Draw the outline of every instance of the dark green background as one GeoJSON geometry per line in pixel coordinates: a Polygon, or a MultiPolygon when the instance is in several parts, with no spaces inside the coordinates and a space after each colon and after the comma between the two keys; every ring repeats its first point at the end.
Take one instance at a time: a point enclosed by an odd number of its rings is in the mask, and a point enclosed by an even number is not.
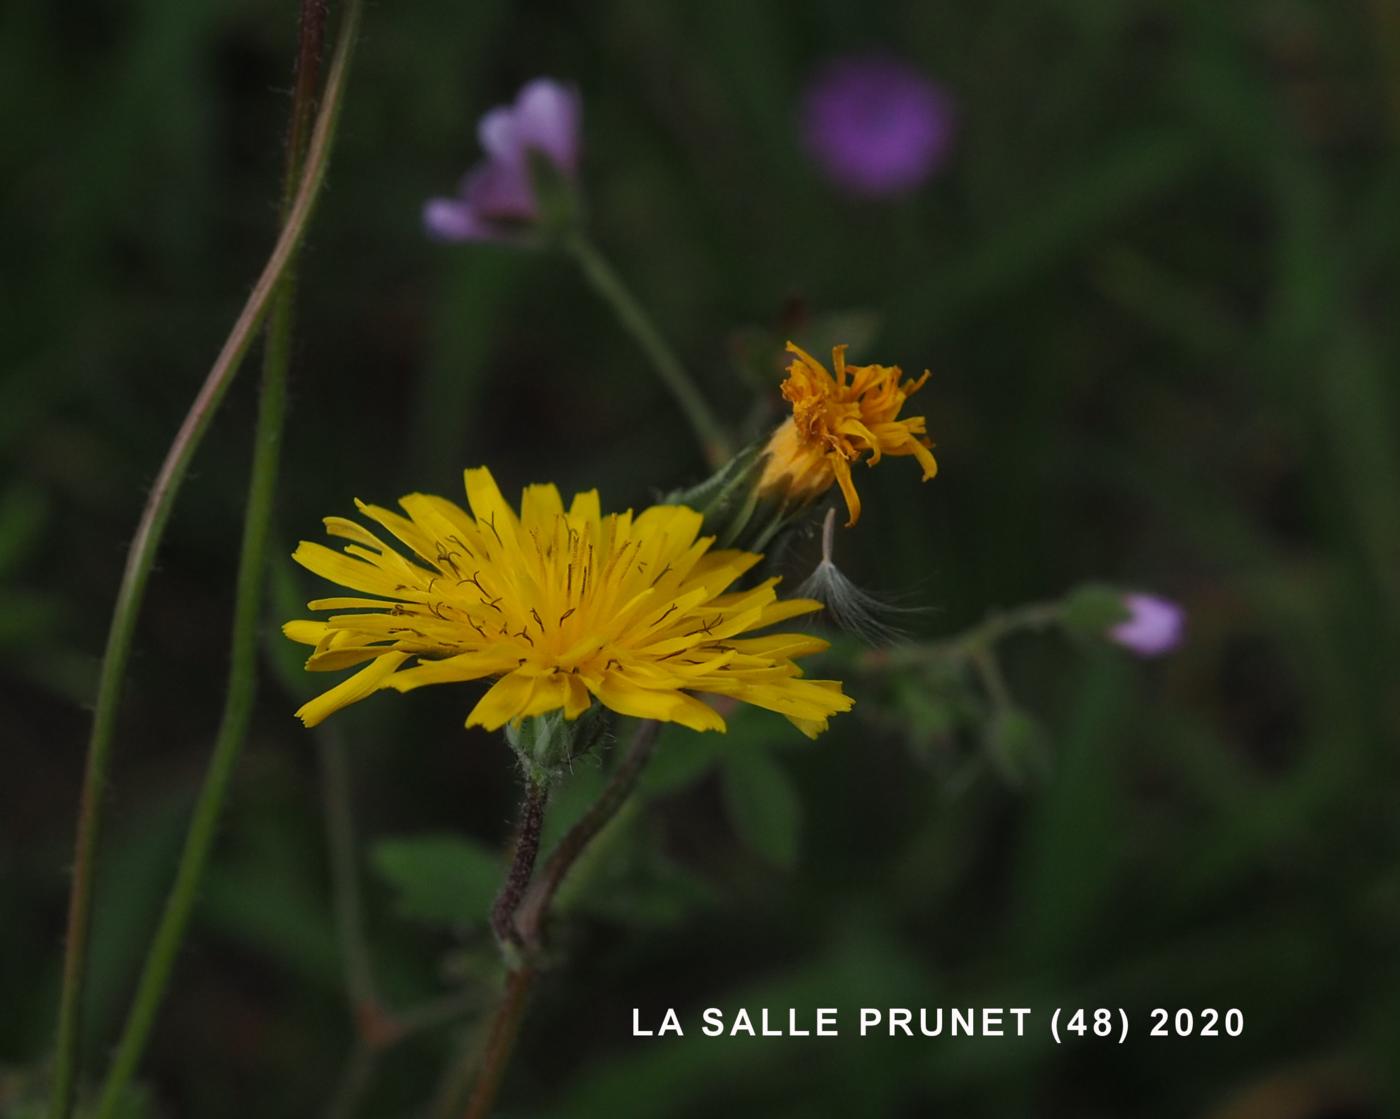
{"type": "MultiPolygon", "coordinates": [[[[1391,0],[992,0],[908,3],[465,4],[428,0],[370,7],[328,185],[307,246],[277,550],[282,557],[327,514],[419,489],[457,495],[462,466],[489,463],[508,491],[535,479],[600,490],[616,509],[703,474],[684,426],[635,349],[562,258],[426,242],[418,211],[476,159],[475,117],[541,72],[578,82],[585,102],[585,183],[596,237],[648,303],[726,420],[769,422],[779,402],[738,370],[738,340],[855,313],[862,358],[935,371],[921,397],[943,470],[927,487],[903,460],[861,477],[865,517],[839,544],[843,567],[865,585],[936,606],[916,627],[930,637],[1092,577],[1166,592],[1190,611],[1188,647],[1160,664],[1031,637],[1008,648],[1012,688],[1047,724],[1054,775],[1020,791],[986,773],[950,789],[945,752],[880,702],[882,686],[829,662],[863,703],[813,746],[764,719],[721,741],[668,736],[651,792],[601,853],[556,937],[561,965],[543,979],[504,1098],[515,1115],[1365,1116],[1400,1113],[1400,834],[1396,664],[1400,610],[1400,452],[1396,448],[1400,203],[1400,10],[1391,0]],[[907,201],[855,205],[834,194],[800,152],[795,125],[802,82],[833,54],[890,46],[946,84],[960,105],[960,136],[948,171],[907,201]],[[843,1041],[632,1040],[630,1010],[840,1006],[843,1041]],[[1035,1006],[1039,1028],[1023,1042],[851,1038],[859,1006],[1035,1006]],[[1055,1007],[1126,1007],[1135,1025],[1129,1044],[1052,1045],[1042,1028],[1055,1007]],[[1154,1006],[1243,1009],[1240,1040],[1148,1040],[1146,1015],[1154,1006]],[[747,750],[786,773],[736,835],[717,771],[746,765],[747,750]]],[[[0,1110],[17,1110],[51,1044],[71,833],[97,663],[127,541],[161,456],[273,240],[294,28],[292,3],[21,3],[0,15],[0,460],[0,1110]]],[[[305,1117],[326,1107],[352,1042],[331,910],[315,740],[289,717],[298,700],[269,672],[214,864],[144,1069],[152,1115],[305,1117]]],[[[166,884],[219,712],[256,378],[249,365],[194,464],[145,606],[120,730],[101,877],[87,1052],[100,1069],[166,884]]],[[[366,853],[386,838],[459,832],[499,850],[514,812],[516,776],[504,745],[460,726],[474,691],[443,688],[367,703],[338,717],[366,853]]],[[[485,930],[402,917],[379,851],[363,862],[375,964],[394,1007],[490,977],[485,930]]],[[[362,1115],[416,1115],[469,1039],[467,1021],[405,1042],[385,1059],[362,1115]]]]}

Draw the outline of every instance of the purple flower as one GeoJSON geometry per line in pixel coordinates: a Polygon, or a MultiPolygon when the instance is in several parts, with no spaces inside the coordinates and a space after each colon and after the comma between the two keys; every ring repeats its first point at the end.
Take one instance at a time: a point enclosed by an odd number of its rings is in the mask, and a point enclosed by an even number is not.
{"type": "Polygon", "coordinates": [[[1182,643],[1185,613],[1178,604],[1156,595],[1137,593],[1123,595],[1123,604],[1129,612],[1129,617],[1108,631],[1109,639],[1143,657],[1152,657],[1172,651],[1182,643]]]}
{"type": "Polygon", "coordinates": [[[570,180],[576,175],[580,147],[581,105],[576,89],[547,78],[536,78],[522,87],[513,105],[493,108],[479,120],[478,136],[487,158],[466,175],[455,198],[432,198],[424,205],[424,226],[431,237],[446,241],[509,240],[536,220],[540,212],[531,178],[529,152],[540,153],[570,180]]]}
{"type": "Polygon", "coordinates": [[[827,65],[809,85],[804,96],[802,122],[804,141],[809,152],[835,184],[851,193],[871,198],[892,196],[915,189],[943,165],[954,133],[954,112],[950,96],[911,65],[882,54],[844,57],[827,65]]]}

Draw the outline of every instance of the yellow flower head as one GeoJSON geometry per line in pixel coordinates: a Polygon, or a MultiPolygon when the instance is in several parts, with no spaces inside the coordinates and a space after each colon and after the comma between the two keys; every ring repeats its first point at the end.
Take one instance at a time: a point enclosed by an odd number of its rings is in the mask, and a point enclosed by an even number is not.
{"type": "Polygon", "coordinates": [[[764,451],[770,456],[759,485],[761,494],[785,494],[799,504],[819,497],[836,481],[844,495],[849,515],[847,528],[857,523],[862,507],[851,476],[851,464],[867,453],[872,467],[884,455],[914,455],[922,467],[925,482],[935,476],[937,470],[923,416],[897,418],[906,400],[923,386],[930,373],[901,383],[901,368],[877,365],[848,366],[845,361],[846,345],[833,348],[834,377],[820,362],[789,341],[787,348],[794,356],[781,392],[793,407],[793,415],[774,431],[764,451]]]}
{"type": "Polygon", "coordinates": [[[826,727],[828,717],[854,705],[837,681],[803,679],[794,658],[826,649],[827,642],[805,634],[751,635],[756,630],[821,608],[815,600],[777,600],[774,577],[746,591],[728,589],[763,557],[734,550],[711,550],[712,537],[699,537],[701,514],[683,506],[655,506],[634,517],[631,512],[601,516],[597,491],[577,494],[567,512],[554,485],[526,486],[519,516],[504,499],[487,468],[464,473],[470,513],[444,498],[414,493],[399,501],[406,515],[356,502],[360,511],[399,541],[408,557],[356,522],[335,516],[324,519],[329,534],[349,541],[342,552],[303,541],[292,557],[313,573],[368,596],[312,600],[308,609],[338,611],[324,621],[294,620],[283,628],[288,637],[315,647],[305,667],[315,672],[369,664],[296,712],[308,726],[384,687],[405,692],[422,685],[493,679],[466,721],[492,730],[523,718],[561,710],[568,719],[578,718],[596,700],[622,715],[676,722],[697,730],[725,730],[720,714],[692,693],[726,696],[782,713],[810,738],[826,727]]]}

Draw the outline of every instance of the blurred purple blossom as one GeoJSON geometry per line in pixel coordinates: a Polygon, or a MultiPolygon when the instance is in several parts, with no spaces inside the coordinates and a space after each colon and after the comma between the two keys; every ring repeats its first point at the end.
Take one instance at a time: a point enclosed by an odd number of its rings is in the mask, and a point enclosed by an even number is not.
{"type": "Polygon", "coordinates": [[[907,63],[886,55],[860,55],[841,58],[827,65],[809,84],[803,98],[802,123],[803,139],[810,154],[837,185],[851,193],[872,198],[886,197],[914,190],[943,166],[955,131],[953,101],[943,89],[907,63]]]}
{"type": "Polygon", "coordinates": [[[539,211],[530,172],[529,152],[544,154],[567,178],[575,177],[579,157],[582,107],[576,89],[548,78],[536,78],[521,88],[513,105],[493,108],[480,119],[477,135],[487,157],[466,175],[455,198],[432,198],[424,205],[423,218],[428,235],[444,241],[507,240],[537,218],[539,211]]]}
{"type": "Polygon", "coordinates": [[[1176,603],[1156,595],[1140,593],[1130,593],[1123,596],[1123,603],[1130,613],[1128,618],[1110,629],[1108,635],[1111,640],[1141,656],[1150,657],[1170,652],[1178,647],[1183,639],[1185,611],[1176,603]]]}

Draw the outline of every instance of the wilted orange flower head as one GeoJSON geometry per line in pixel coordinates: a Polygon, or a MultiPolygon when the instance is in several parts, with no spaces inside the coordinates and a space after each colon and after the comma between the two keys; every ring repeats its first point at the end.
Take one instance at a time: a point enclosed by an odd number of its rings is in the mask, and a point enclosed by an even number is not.
{"type": "Polygon", "coordinates": [[[857,523],[862,506],[852,478],[851,465],[866,455],[872,467],[885,455],[914,455],[922,467],[925,482],[935,476],[937,469],[923,415],[898,419],[906,400],[922,387],[930,375],[926,370],[919,379],[902,381],[902,370],[898,366],[846,365],[844,344],[833,348],[833,372],[790,341],[786,349],[794,355],[781,391],[793,407],[793,415],[775,430],[765,449],[769,459],[759,484],[762,495],[781,494],[799,504],[818,498],[835,482],[840,486],[849,513],[847,528],[857,523]]]}

